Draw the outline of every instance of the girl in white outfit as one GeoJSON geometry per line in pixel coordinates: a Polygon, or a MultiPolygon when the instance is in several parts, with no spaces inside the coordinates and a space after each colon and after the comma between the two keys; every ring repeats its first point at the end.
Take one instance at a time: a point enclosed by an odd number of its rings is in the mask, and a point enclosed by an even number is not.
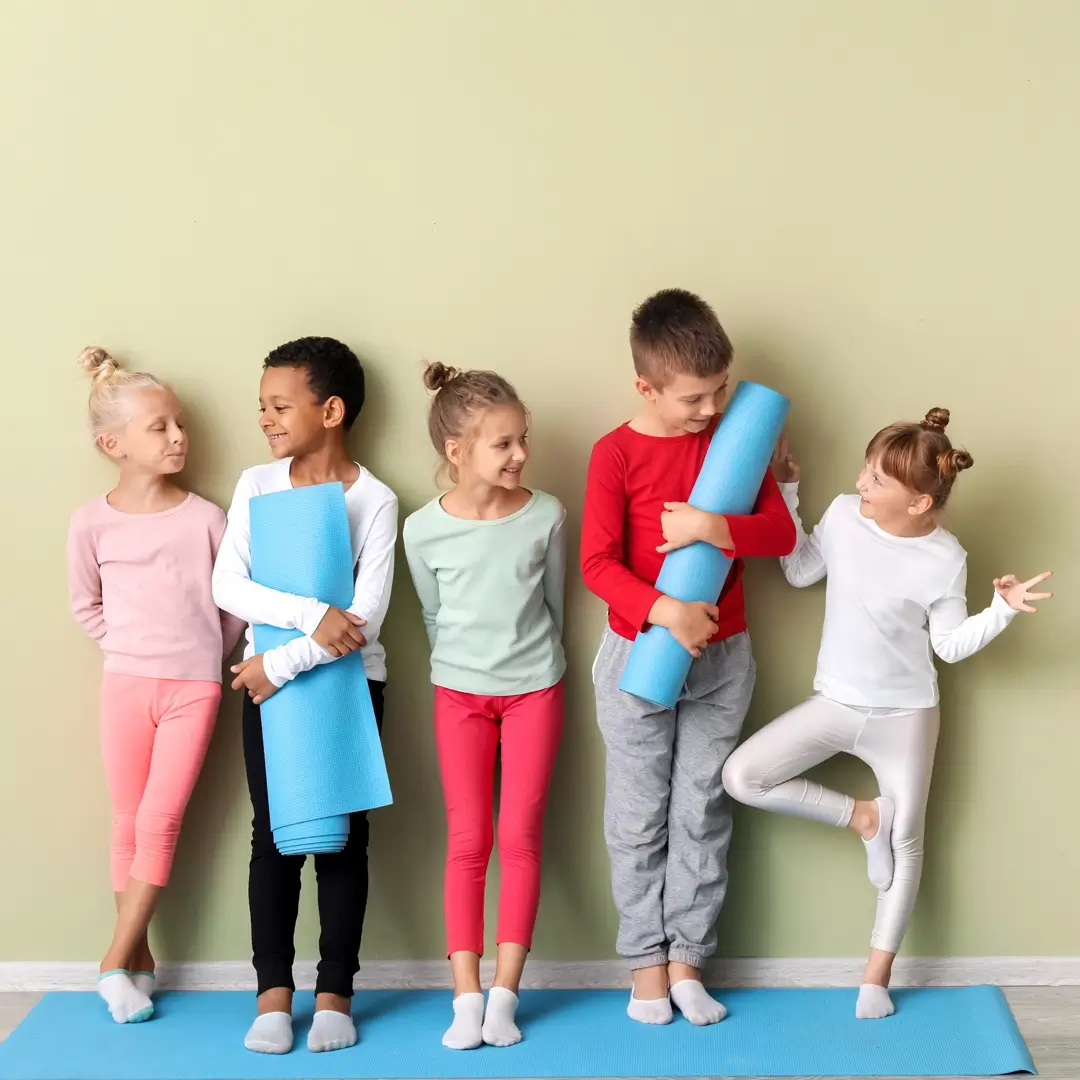
{"type": "Polygon", "coordinates": [[[1011,575],[995,579],[992,603],[978,614],[968,616],[966,598],[966,553],[955,537],[937,522],[958,473],[974,464],[968,452],[953,448],[945,432],[950,412],[933,408],[921,424],[897,423],[882,430],[870,441],[856,493],[837,496],[809,537],[804,533],[797,510],[799,469],[782,441],[772,465],[797,527],[798,545],[781,563],[788,582],[800,588],[827,577],[826,608],[813,696],[754,734],[729,757],[722,775],[725,791],[744,804],[851,829],[864,839],[870,880],[880,890],[870,952],[855,1010],[858,1018],[882,1018],[894,1012],[888,992],[892,966],[914,906],[922,869],[924,819],[939,725],[937,681],[932,652],[948,663],[959,661],[983,648],[1021,612],[1034,612],[1029,603],[1052,595],[1029,591],[1051,575],[1049,571],[1022,583],[1011,575]],[[829,790],[800,774],[839,753],[852,754],[870,765],[881,794],[870,802],[829,790]]]}

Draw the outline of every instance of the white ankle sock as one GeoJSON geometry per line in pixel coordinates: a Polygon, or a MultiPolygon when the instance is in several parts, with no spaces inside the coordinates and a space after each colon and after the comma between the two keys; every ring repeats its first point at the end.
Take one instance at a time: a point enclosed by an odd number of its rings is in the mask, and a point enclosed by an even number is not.
{"type": "Polygon", "coordinates": [[[118,1023],[138,1023],[149,1019],[153,1014],[153,1006],[148,996],[137,988],[126,971],[117,970],[101,974],[98,981],[98,992],[105,1001],[114,1020],[118,1023]]]}
{"type": "Polygon", "coordinates": [[[321,1052],[343,1049],[355,1044],[357,1040],[357,1032],[351,1016],[331,1010],[320,1010],[315,1013],[307,1041],[308,1050],[312,1052],[321,1052]]]}
{"type": "Polygon", "coordinates": [[[519,1002],[518,996],[507,988],[494,985],[489,991],[482,1029],[482,1038],[485,1043],[492,1046],[503,1047],[513,1045],[521,1041],[522,1035],[515,1022],[516,1012],[519,1002]]]}
{"type": "Polygon", "coordinates": [[[723,1020],[727,1014],[726,1007],[710,995],[701,982],[693,979],[686,979],[674,983],[670,988],[670,995],[673,1002],[687,1020],[693,1024],[701,1026],[714,1024],[723,1020]]]}
{"type": "Polygon", "coordinates": [[[456,1050],[465,1050],[478,1048],[483,1042],[484,997],[482,993],[467,993],[459,995],[453,1002],[454,1021],[442,1038],[443,1045],[456,1050]]]}
{"type": "Polygon", "coordinates": [[[868,876],[872,884],[880,890],[886,890],[890,887],[893,875],[892,830],[895,808],[891,799],[879,797],[875,800],[879,810],[879,827],[874,837],[863,841],[867,853],[868,863],[868,876]]]}
{"type": "Polygon", "coordinates": [[[245,1047],[254,1052],[270,1054],[287,1054],[292,1048],[293,1038],[291,1014],[279,1011],[262,1014],[257,1016],[246,1036],[244,1042],[245,1047]]]}
{"type": "Polygon", "coordinates": [[[140,971],[130,973],[131,980],[137,989],[151,999],[156,990],[156,978],[153,972],[140,971]]]}
{"type": "Polygon", "coordinates": [[[856,1007],[856,1018],[861,1019],[882,1019],[894,1013],[894,1006],[888,991],[885,987],[869,984],[863,984],[860,989],[856,1007]]]}
{"type": "Polygon", "coordinates": [[[627,1008],[627,1013],[630,1018],[640,1023],[662,1025],[671,1023],[673,1019],[671,1001],[669,997],[650,1000],[641,1000],[634,998],[633,990],[627,1008]]]}

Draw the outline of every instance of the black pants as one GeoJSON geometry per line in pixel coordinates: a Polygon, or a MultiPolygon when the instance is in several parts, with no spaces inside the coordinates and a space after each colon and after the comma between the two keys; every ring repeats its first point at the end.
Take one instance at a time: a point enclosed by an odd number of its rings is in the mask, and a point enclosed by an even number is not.
{"type": "MultiPolygon", "coordinates": [[[[271,830],[260,709],[245,694],[243,706],[243,745],[248,785],[253,808],[252,849],[249,871],[249,903],[253,956],[259,994],[274,988],[295,989],[292,971],[295,956],[294,937],[305,855],[284,856],[276,848],[271,830]]],[[[316,992],[352,997],[352,980],[359,967],[359,953],[368,894],[368,824],[366,811],[351,814],[349,840],[341,853],[314,855],[321,932],[316,992]]],[[[379,731],[382,727],[385,682],[368,681],[379,731]]]]}

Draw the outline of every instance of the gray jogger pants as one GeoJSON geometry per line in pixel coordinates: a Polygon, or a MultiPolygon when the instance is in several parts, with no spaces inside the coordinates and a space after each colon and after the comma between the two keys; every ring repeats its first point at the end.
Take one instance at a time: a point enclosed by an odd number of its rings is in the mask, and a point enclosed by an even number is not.
{"type": "Polygon", "coordinates": [[[749,636],[746,632],[710,645],[692,665],[683,694],[674,710],[666,710],[617,689],[633,642],[606,629],[593,669],[598,722],[606,747],[605,837],[611,864],[613,898],[619,914],[617,950],[635,969],[675,961],[698,967],[716,950],[715,924],[726,894],[728,849],[731,837],[731,803],[720,784],[723,767],[738,740],[754,686],[755,668],[749,636]]]}

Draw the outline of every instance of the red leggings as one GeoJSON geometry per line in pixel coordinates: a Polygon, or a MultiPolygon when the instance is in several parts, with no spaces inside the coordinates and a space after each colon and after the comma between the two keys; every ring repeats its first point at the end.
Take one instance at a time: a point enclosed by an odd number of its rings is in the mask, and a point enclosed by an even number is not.
{"type": "Polygon", "coordinates": [[[497,942],[515,943],[530,949],[540,894],[540,871],[543,821],[549,784],[562,731],[564,694],[562,681],[549,689],[513,696],[482,696],[435,687],[434,714],[436,738],[448,824],[448,848],[445,881],[445,911],[448,953],[464,951],[484,954],[484,898],[487,868],[493,844],[493,807],[496,752],[501,741],[502,780],[498,833],[501,880],[497,942]]]}

